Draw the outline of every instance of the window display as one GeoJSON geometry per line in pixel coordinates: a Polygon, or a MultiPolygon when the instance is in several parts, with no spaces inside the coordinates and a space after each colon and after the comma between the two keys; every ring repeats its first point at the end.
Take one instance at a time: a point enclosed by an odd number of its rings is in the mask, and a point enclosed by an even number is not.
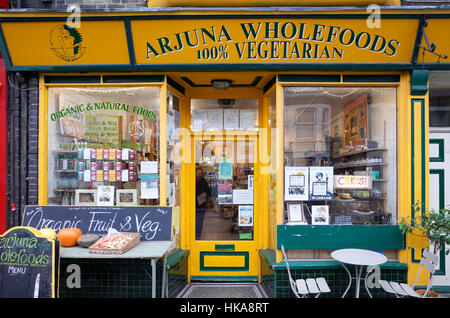
{"type": "Polygon", "coordinates": [[[150,176],[158,175],[159,153],[159,87],[135,87],[131,88],[111,87],[95,87],[83,88],[48,88],[48,204],[55,205],[123,205],[127,204],[142,205],[159,205],[158,185],[147,180],[155,181],[150,176]],[[121,190],[131,190],[128,194],[121,190]],[[136,191],[136,200],[132,192],[136,191]]]}
{"type": "Polygon", "coordinates": [[[285,182],[284,194],[286,218],[290,204],[299,203],[303,206],[307,224],[391,224],[396,219],[397,209],[397,174],[396,111],[397,97],[396,88],[383,87],[284,87],[284,148],[285,182]]]}

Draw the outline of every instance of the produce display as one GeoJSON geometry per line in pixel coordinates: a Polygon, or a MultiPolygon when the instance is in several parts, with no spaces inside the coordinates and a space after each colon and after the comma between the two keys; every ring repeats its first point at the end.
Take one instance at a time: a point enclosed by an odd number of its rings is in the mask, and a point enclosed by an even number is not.
{"type": "Polygon", "coordinates": [[[132,241],[132,238],[128,236],[122,234],[118,234],[116,235],[111,237],[107,236],[105,236],[100,239],[91,246],[92,248],[111,249],[120,249],[124,247],[132,241]]]}
{"type": "Polygon", "coordinates": [[[64,228],[58,231],[57,238],[60,242],[63,247],[70,247],[75,246],[77,245],[77,241],[78,239],[82,234],[81,230],[77,228],[64,228]]]}
{"type": "Polygon", "coordinates": [[[77,240],[78,246],[82,247],[87,248],[99,240],[99,236],[96,234],[82,234],[77,240]]]}
{"type": "Polygon", "coordinates": [[[56,232],[52,229],[48,228],[44,228],[40,230],[41,234],[45,237],[50,240],[55,240],[56,238],[56,232]]]}

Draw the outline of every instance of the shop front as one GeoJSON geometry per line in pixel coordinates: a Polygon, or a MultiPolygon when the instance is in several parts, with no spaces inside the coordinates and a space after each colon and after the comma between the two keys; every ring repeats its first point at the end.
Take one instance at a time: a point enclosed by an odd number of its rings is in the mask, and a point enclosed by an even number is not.
{"type": "MultiPolygon", "coordinates": [[[[430,70],[448,70],[449,45],[438,32],[450,25],[450,12],[443,10],[383,9],[379,26],[370,25],[366,10],[333,8],[312,10],[255,9],[250,12],[243,8],[192,10],[162,8],[158,11],[83,13],[79,27],[69,26],[66,13],[1,12],[2,52],[9,72],[37,72],[39,77],[39,113],[38,206],[149,206],[172,207],[171,239],[174,243],[171,253],[183,264],[186,281],[250,281],[262,283],[272,297],[291,297],[280,247],[286,248],[292,271],[301,276],[320,273],[326,277],[335,297],[340,297],[348,279],[341,266],[329,256],[334,249],[351,247],[376,250],[387,256],[388,262],[381,266],[381,277],[413,283],[422,251],[429,242],[400,234],[397,224],[400,219],[411,215],[415,203],[419,202],[424,210],[428,208],[428,75],[430,70]],[[435,51],[429,50],[431,42],[436,44],[435,51]]],[[[115,220],[89,224],[97,229],[107,229],[115,220]]],[[[418,285],[426,285],[425,274],[418,285]]],[[[384,297],[380,288],[373,294],[384,297]]],[[[142,220],[140,227],[152,227],[142,220]]]]}

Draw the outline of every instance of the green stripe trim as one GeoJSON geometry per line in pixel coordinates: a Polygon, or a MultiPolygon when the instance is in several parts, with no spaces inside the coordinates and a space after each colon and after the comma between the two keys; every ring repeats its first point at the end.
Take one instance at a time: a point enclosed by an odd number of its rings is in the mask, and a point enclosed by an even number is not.
{"type": "MultiPolygon", "coordinates": [[[[62,72],[81,71],[85,72],[94,71],[119,72],[156,71],[154,72],[169,71],[259,71],[263,70],[274,71],[305,71],[309,70],[336,71],[349,71],[353,70],[358,71],[390,71],[411,70],[418,67],[408,63],[222,63],[224,64],[214,63],[209,64],[203,63],[181,63],[179,64],[138,64],[134,65],[128,64],[94,64],[72,65],[38,65],[10,66],[7,71],[24,71],[47,72],[62,72]]],[[[432,69],[450,69],[450,62],[448,66],[439,63],[440,67],[432,69]]]]}
{"type": "Polygon", "coordinates": [[[269,79],[269,82],[265,85],[263,89],[263,93],[266,93],[276,82],[277,77],[275,76],[274,75],[270,81],[269,79]]]}
{"type": "Polygon", "coordinates": [[[430,174],[437,174],[439,177],[439,210],[444,209],[445,209],[445,170],[443,169],[430,169],[430,174]]]}
{"type": "Polygon", "coordinates": [[[192,282],[193,281],[203,281],[220,282],[233,281],[244,282],[249,281],[253,282],[258,281],[258,276],[197,276],[195,275],[190,277],[192,282]]]}
{"type": "Polygon", "coordinates": [[[163,83],[164,81],[164,75],[104,75],[103,78],[103,83],[163,83]]]}
{"type": "Polygon", "coordinates": [[[247,252],[200,252],[200,271],[228,271],[232,272],[239,271],[248,271],[249,269],[249,253],[247,252]],[[206,267],[204,264],[204,260],[205,256],[243,256],[244,258],[244,266],[240,267],[230,267],[224,266],[210,267],[206,267]]]}
{"type": "Polygon", "coordinates": [[[282,74],[278,75],[278,81],[281,82],[339,82],[342,80],[341,79],[340,75],[314,75],[304,74],[306,75],[300,74],[282,74]]]}
{"type": "Polygon", "coordinates": [[[101,83],[101,76],[94,75],[92,76],[44,76],[44,82],[48,84],[60,84],[71,83],[69,84],[78,83],[101,83]]]}
{"type": "Polygon", "coordinates": [[[233,244],[216,244],[215,246],[215,250],[218,251],[234,251],[235,249],[235,245],[233,244]]]}
{"type": "Polygon", "coordinates": [[[349,82],[358,83],[367,82],[386,83],[399,83],[400,81],[400,75],[343,75],[343,82],[349,82]]]}
{"type": "Polygon", "coordinates": [[[136,62],[134,46],[133,37],[131,27],[131,23],[129,18],[124,18],[125,34],[126,32],[127,43],[129,55],[130,64],[135,66],[136,62]]]}
{"type": "Polygon", "coordinates": [[[167,76],[167,84],[174,88],[175,89],[183,95],[185,95],[185,89],[182,85],[178,84],[175,80],[174,81],[171,77],[167,76]]]}
{"type": "Polygon", "coordinates": [[[405,245],[405,238],[401,233],[397,225],[351,225],[353,226],[344,225],[277,225],[277,248],[280,249],[282,244],[287,249],[329,249],[352,248],[375,249],[379,250],[392,249],[403,249],[405,245]]]}
{"type": "MultiPolygon", "coordinates": [[[[307,261],[299,260],[289,260],[288,262],[291,269],[342,269],[342,266],[339,262],[332,260],[333,261],[325,260],[307,261]]],[[[407,270],[409,265],[395,261],[387,261],[386,263],[379,265],[381,269],[390,270],[394,269],[399,270],[407,270]]],[[[273,266],[273,270],[285,270],[286,266],[285,261],[281,261],[273,266]]]]}
{"type": "MultiPolygon", "coordinates": [[[[426,193],[426,187],[428,180],[426,176],[427,174],[425,167],[426,160],[425,155],[425,149],[428,144],[425,139],[425,99],[411,99],[411,217],[414,217],[415,211],[415,204],[417,203],[415,197],[416,190],[420,191],[421,195],[421,203],[420,201],[422,215],[424,214],[427,200],[426,193]],[[416,189],[416,180],[415,169],[416,165],[419,165],[421,170],[420,175],[421,180],[420,185],[420,189],[416,189]],[[420,133],[420,144],[419,149],[416,149],[415,140],[416,133],[420,133]],[[420,115],[420,127],[415,127],[415,116],[420,115]],[[415,162],[416,150],[420,150],[420,162],[415,162]],[[420,103],[420,113],[416,115],[415,108],[415,103],[420,103]]],[[[411,254],[411,262],[416,262],[414,258],[414,248],[411,254]]]]}
{"type": "Polygon", "coordinates": [[[445,160],[444,143],[444,139],[430,139],[429,142],[431,144],[438,144],[439,153],[438,157],[431,157],[429,158],[430,162],[444,162],[445,160]]]}

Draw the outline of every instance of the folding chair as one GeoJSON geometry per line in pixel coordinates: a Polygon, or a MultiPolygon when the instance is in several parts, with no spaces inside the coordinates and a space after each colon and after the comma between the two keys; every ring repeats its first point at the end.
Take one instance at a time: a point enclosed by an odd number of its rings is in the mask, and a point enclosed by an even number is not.
{"type": "Polygon", "coordinates": [[[391,281],[389,282],[385,280],[380,280],[380,285],[386,292],[395,294],[396,298],[403,297],[411,297],[422,298],[426,296],[431,288],[432,280],[434,274],[438,263],[438,257],[434,254],[427,250],[424,250],[422,256],[418,273],[415,281],[412,286],[404,283],[400,283],[391,281]],[[417,283],[422,267],[425,267],[430,273],[430,279],[426,291],[423,295],[419,295],[414,289],[417,283]]]}
{"type": "Polygon", "coordinates": [[[294,280],[291,274],[289,265],[283,244],[281,248],[283,255],[283,259],[285,263],[289,278],[291,288],[297,298],[306,298],[310,294],[316,294],[315,298],[319,297],[321,293],[327,293],[331,291],[324,277],[316,278],[300,279],[294,280]]]}

